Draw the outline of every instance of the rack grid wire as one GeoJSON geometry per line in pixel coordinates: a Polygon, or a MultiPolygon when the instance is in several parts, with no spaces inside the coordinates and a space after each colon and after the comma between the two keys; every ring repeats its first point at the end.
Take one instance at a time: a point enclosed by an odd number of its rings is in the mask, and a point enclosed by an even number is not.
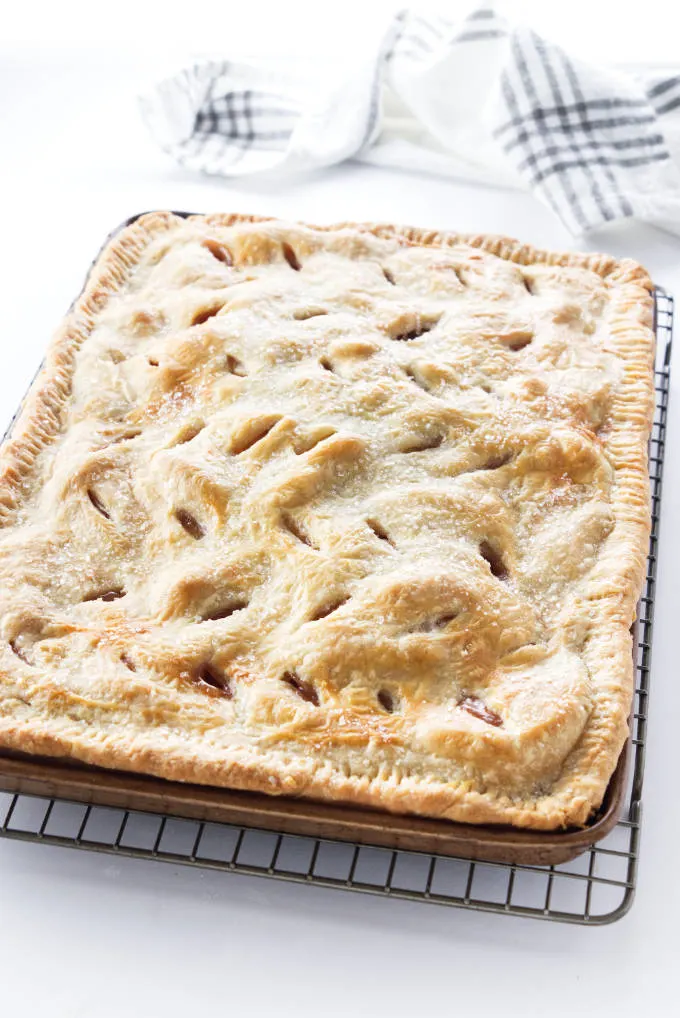
{"type": "Polygon", "coordinates": [[[657,360],[655,373],[656,407],[649,451],[652,522],[646,581],[640,604],[636,659],[636,684],[633,714],[633,757],[621,819],[609,835],[567,864],[547,866],[482,862],[272,832],[220,823],[199,821],[23,794],[0,793],[0,837],[48,844],[284,880],[469,909],[587,925],[601,925],[620,919],[630,908],[635,892],[642,806],[642,795],[663,464],[665,449],[673,318],[673,298],[657,289],[655,305],[657,360]]]}

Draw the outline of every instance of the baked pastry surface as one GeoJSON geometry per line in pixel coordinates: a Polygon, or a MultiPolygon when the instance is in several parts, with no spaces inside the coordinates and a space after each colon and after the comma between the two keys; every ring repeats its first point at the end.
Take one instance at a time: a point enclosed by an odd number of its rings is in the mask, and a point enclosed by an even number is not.
{"type": "Polygon", "coordinates": [[[597,255],[551,254],[496,237],[462,237],[397,227],[360,225],[320,228],[234,216],[181,217],[152,212],[117,234],[100,256],[81,297],[63,324],[0,456],[0,747],[185,781],[342,801],[469,822],[499,822],[546,829],[585,822],[601,801],[625,739],[633,687],[630,629],[644,578],[649,526],[647,447],[653,407],[652,283],[638,264],[597,255]]]}

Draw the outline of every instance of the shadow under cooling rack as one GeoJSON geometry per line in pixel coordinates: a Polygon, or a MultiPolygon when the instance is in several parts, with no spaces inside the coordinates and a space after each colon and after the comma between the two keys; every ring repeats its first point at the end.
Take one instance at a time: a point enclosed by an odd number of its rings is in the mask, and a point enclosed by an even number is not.
{"type": "Polygon", "coordinates": [[[650,447],[650,472],[652,523],[646,582],[640,603],[632,741],[634,753],[622,818],[609,835],[569,863],[548,867],[480,862],[264,831],[228,825],[11,793],[0,793],[0,837],[15,839],[253,875],[471,909],[591,925],[609,923],[623,916],[631,905],[635,887],[640,829],[641,803],[660,506],[668,402],[673,309],[672,297],[656,292],[657,367],[656,372],[656,409],[650,447]]]}

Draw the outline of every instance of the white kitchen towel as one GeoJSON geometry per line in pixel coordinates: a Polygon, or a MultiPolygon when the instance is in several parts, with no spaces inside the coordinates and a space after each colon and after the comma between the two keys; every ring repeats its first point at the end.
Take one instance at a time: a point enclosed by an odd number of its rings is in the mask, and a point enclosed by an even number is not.
{"type": "Polygon", "coordinates": [[[580,62],[524,25],[511,25],[488,4],[471,8],[459,21],[402,11],[393,18],[380,39],[359,58],[355,52],[345,68],[280,70],[224,60],[199,62],[162,81],[140,100],[143,118],[156,141],[181,164],[206,173],[233,176],[260,172],[297,173],[352,159],[446,175],[483,184],[533,189],[573,234],[581,234],[611,221],[636,217],[680,235],[680,75],[644,78],[580,62]]]}

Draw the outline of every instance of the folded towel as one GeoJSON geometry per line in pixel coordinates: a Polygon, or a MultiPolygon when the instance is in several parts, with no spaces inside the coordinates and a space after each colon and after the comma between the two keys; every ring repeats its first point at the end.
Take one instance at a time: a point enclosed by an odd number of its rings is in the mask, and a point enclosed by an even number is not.
{"type": "Polygon", "coordinates": [[[636,217],[680,235],[680,75],[647,78],[580,62],[524,25],[512,25],[485,3],[457,21],[403,11],[393,18],[370,52],[331,72],[262,69],[256,65],[213,60],[198,63],[163,81],[140,100],[143,118],[156,141],[181,164],[206,173],[233,176],[262,172],[293,173],[327,166],[349,159],[436,173],[485,184],[530,189],[547,204],[573,234],[581,234],[614,220],[636,217]]]}

